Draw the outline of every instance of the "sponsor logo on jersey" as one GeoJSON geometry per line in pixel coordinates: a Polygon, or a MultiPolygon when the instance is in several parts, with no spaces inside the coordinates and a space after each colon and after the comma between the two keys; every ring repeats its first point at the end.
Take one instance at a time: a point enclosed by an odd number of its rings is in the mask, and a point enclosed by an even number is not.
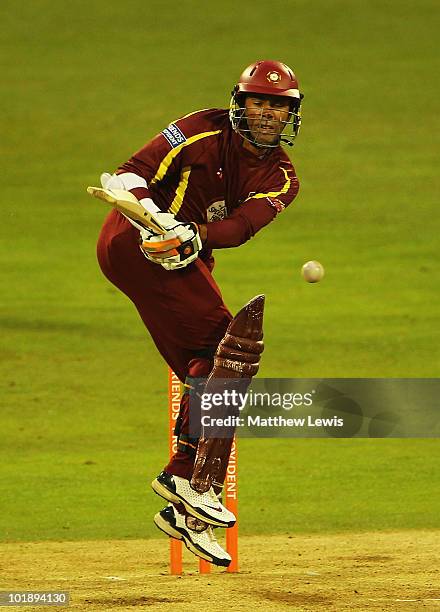
{"type": "Polygon", "coordinates": [[[162,133],[173,149],[175,148],[183,143],[187,140],[183,133],[177,125],[172,122],[167,128],[162,131],[162,133]]]}
{"type": "Polygon", "coordinates": [[[213,203],[208,207],[207,212],[207,218],[208,222],[219,221],[225,219],[227,215],[227,211],[225,201],[224,200],[220,201],[217,201],[213,203]]]}

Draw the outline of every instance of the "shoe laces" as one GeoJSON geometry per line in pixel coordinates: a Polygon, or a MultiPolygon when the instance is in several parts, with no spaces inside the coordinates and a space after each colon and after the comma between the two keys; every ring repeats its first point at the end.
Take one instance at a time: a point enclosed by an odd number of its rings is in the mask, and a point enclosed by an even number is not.
{"type": "Polygon", "coordinates": [[[217,540],[214,534],[212,527],[208,527],[207,532],[207,534],[208,538],[211,543],[217,543],[217,540]]]}
{"type": "Polygon", "coordinates": [[[211,487],[209,491],[209,494],[212,500],[217,504],[219,503],[219,499],[218,497],[214,491],[212,487],[211,487]]]}

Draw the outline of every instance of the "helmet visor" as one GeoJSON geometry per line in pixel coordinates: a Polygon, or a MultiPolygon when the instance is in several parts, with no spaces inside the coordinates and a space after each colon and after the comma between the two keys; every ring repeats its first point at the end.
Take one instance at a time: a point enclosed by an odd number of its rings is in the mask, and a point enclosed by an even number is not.
{"type": "Polygon", "coordinates": [[[252,93],[247,95],[233,95],[230,108],[230,120],[235,130],[244,138],[258,147],[276,147],[282,142],[292,145],[300,127],[300,100],[276,96],[269,98],[252,93]]]}

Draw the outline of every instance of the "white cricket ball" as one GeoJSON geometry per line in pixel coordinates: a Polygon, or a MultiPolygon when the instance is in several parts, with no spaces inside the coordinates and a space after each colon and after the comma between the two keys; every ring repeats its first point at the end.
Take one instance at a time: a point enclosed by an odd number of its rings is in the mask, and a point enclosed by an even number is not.
{"type": "Polygon", "coordinates": [[[315,283],[320,281],[324,276],[324,269],[321,263],[317,261],[312,260],[305,263],[302,267],[301,272],[304,279],[305,280],[310,283],[315,283]]]}

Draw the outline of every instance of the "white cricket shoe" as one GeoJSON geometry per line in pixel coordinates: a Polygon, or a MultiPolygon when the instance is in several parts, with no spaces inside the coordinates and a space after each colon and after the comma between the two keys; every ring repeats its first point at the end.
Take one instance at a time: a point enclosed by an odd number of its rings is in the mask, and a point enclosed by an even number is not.
{"type": "Polygon", "coordinates": [[[212,487],[207,492],[202,494],[195,491],[191,486],[189,480],[168,473],[164,471],[152,482],[152,488],[157,494],[171,502],[177,503],[181,502],[189,514],[208,523],[208,524],[220,527],[232,527],[236,521],[234,514],[221,504],[212,487]]]}
{"type": "Polygon", "coordinates": [[[171,504],[155,515],[154,520],[156,526],[169,536],[178,540],[182,540],[190,551],[197,556],[219,566],[228,567],[231,561],[230,555],[219,545],[214,535],[212,527],[204,522],[197,519],[192,516],[182,514],[171,504]],[[190,529],[190,525],[202,530],[202,531],[190,529]]]}

